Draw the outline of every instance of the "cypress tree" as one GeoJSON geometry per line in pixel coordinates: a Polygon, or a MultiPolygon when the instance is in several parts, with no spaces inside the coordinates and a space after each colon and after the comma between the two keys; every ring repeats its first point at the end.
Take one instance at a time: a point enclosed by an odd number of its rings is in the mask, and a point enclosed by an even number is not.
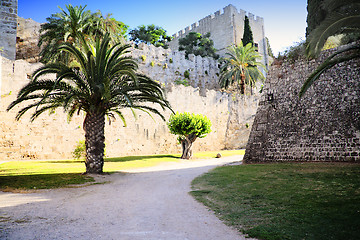
{"type": "Polygon", "coordinates": [[[252,31],[249,23],[249,19],[246,15],[245,17],[244,24],[244,31],[242,40],[243,46],[245,46],[249,43],[252,43],[252,46],[254,46],[254,43],[252,31]]]}

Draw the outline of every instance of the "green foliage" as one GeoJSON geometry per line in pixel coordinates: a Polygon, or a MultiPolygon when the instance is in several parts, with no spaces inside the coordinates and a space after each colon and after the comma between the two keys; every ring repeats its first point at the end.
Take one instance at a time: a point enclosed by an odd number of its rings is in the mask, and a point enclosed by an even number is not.
{"type": "Polygon", "coordinates": [[[190,74],[188,70],[185,70],[184,73],[184,77],[188,79],[190,79],[190,74]]]}
{"type": "Polygon", "coordinates": [[[16,100],[9,105],[8,110],[22,102],[26,102],[30,104],[19,111],[16,119],[19,119],[24,113],[33,108],[35,112],[30,119],[33,120],[46,110],[58,108],[63,108],[68,114],[69,120],[78,111],[90,112],[96,109],[111,117],[116,114],[124,121],[124,117],[120,111],[124,108],[132,108],[154,113],[162,116],[159,111],[144,104],[146,100],[160,105],[160,107],[169,107],[169,103],[165,99],[162,91],[159,85],[146,76],[136,72],[138,67],[135,60],[130,57],[123,56],[129,52],[130,45],[123,45],[120,43],[110,48],[110,38],[107,34],[103,39],[98,39],[95,44],[87,43],[83,37],[82,40],[83,44],[81,49],[67,43],[63,44],[59,47],[59,51],[63,50],[69,52],[79,64],[79,68],[75,68],[59,63],[50,63],[37,69],[33,74],[32,80],[20,90],[16,100]],[[41,81],[41,77],[50,73],[54,73],[55,80],[49,79],[41,81]]]}
{"type": "Polygon", "coordinates": [[[147,26],[143,25],[139,26],[129,32],[130,38],[130,40],[134,41],[137,45],[141,43],[151,44],[157,47],[162,47],[166,49],[168,48],[168,42],[170,42],[172,38],[172,37],[167,35],[165,30],[161,27],[152,24],[147,26]]]}
{"type": "Polygon", "coordinates": [[[167,69],[168,68],[168,64],[166,63],[164,63],[163,68],[163,69],[167,69]]]}
{"type": "Polygon", "coordinates": [[[274,58],[275,58],[272,50],[270,45],[269,40],[267,37],[265,37],[267,46],[268,54],[270,56],[274,58]]]}
{"type": "MultiPolygon", "coordinates": [[[[353,34],[359,36],[360,34],[360,1],[344,0],[324,0],[324,4],[328,11],[326,18],[312,31],[307,40],[306,53],[308,57],[317,57],[324,46],[327,40],[330,36],[334,36],[338,34],[344,33],[348,35],[353,34]]],[[[312,83],[318,79],[322,73],[339,63],[343,63],[355,59],[360,59],[360,45],[358,41],[354,44],[350,45],[338,50],[327,59],[306,79],[300,91],[299,96],[303,96],[312,83]]]]}
{"type": "Polygon", "coordinates": [[[211,209],[223,220],[240,231],[247,233],[253,238],[260,239],[289,239],[293,240],[312,239],[324,240],[333,239],[358,239],[360,232],[359,224],[360,220],[360,173],[360,164],[322,163],[284,163],[282,164],[254,164],[234,166],[219,167],[195,179],[192,183],[192,195],[211,209]]]}
{"type": "Polygon", "coordinates": [[[111,14],[107,14],[104,18],[100,11],[93,13],[89,10],[85,10],[86,6],[72,6],[70,3],[65,9],[59,8],[62,11],[52,15],[46,19],[47,22],[41,25],[40,34],[38,45],[42,49],[40,53],[42,63],[52,62],[61,60],[66,62],[71,60],[66,52],[59,52],[58,49],[59,44],[66,42],[73,45],[80,46],[81,44],[78,36],[81,35],[89,39],[99,38],[103,38],[107,32],[113,42],[111,43],[124,42],[126,33],[128,26],[121,22],[111,17],[111,14]]]}
{"type": "Polygon", "coordinates": [[[179,38],[179,51],[185,51],[185,57],[188,58],[188,55],[191,54],[198,55],[202,57],[211,57],[215,59],[219,59],[219,55],[215,53],[217,50],[212,46],[214,45],[213,40],[210,39],[210,33],[203,35],[199,33],[195,32],[191,32],[183,38],[179,38]]]}
{"type": "Polygon", "coordinates": [[[183,85],[187,87],[188,86],[190,86],[189,81],[186,79],[177,79],[173,82],[177,85],[183,85]]]}
{"type": "Polygon", "coordinates": [[[251,28],[249,21],[249,18],[246,16],[245,15],[244,24],[244,31],[242,40],[243,46],[245,46],[249,43],[251,43],[253,46],[254,44],[253,36],[251,28]]]}
{"type": "Polygon", "coordinates": [[[171,57],[169,60],[169,63],[173,63],[173,59],[171,57]]]}
{"type": "Polygon", "coordinates": [[[74,150],[72,153],[72,154],[74,158],[79,160],[80,159],[85,159],[86,155],[86,151],[85,140],[80,140],[82,141],[78,141],[74,150]]]}
{"type": "Polygon", "coordinates": [[[221,65],[219,82],[222,87],[227,88],[231,86],[236,83],[240,86],[241,94],[245,94],[245,85],[249,85],[251,87],[255,86],[256,81],[265,79],[262,73],[259,69],[259,67],[265,68],[258,60],[262,58],[251,43],[247,44],[249,45],[243,46],[241,42],[238,46],[233,46],[228,48],[228,53],[225,54],[230,57],[227,57],[224,58],[221,65]]]}
{"type": "Polygon", "coordinates": [[[154,61],[151,61],[150,64],[151,67],[154,67],[155,65],[154,61]]]}
{"type": "MultiPolygon", "coordinates": [[[[48,161],[10,161],[0,165],[0,191],[6,191],[30,189],[44,189],[64,187],[74,184],[83,184],[89,182],[95,182],[94,178],[83,174],[84,170],[84,166],[81,160],[50,160],[48,161]]],[[[129,169],[149,167],[168,162],[178,162],[180,155],[174,154],[176,155],[159,155],[137,156],[133,156],[110,158],[106,158],[105,171],[109,173],[116,172],[120,172],[129,169]]],[[[196,159],[203,159],[214,158],[218,152],[202,152],[194,154],[196,159]]],[[[244,155],[244,150],[219,151],[223,157],[227,156],[244,155]]]]}
{"type": "Polygon", "coordinates": [[[141,55],[141,57],[140,57],[143,62],[145,62],[147,57],[145,56],[147,55],[141,55]]]}
{"type": "Polygon", "coordinates": [[[305,51],[306,45],[305,41],[300,41],[291,46],[281,54],[278,55],[277,60],[283,61],[281,60],[287,60],[293,63],[298,60],[305,59],[306,57],[305,51]]]}
{"type": "Polygon", "coordinates": [[[175,113],[177,114],[172,114],[167,124],[171,133],[177,135],[179,135],[179,140],[184,138],[192,134],[199,138],[204,138],[207,134],[211,132],[211,123],[209,119],[207,117],[200,114],[195,115],[187,112],[181,113],[175,113]]]}

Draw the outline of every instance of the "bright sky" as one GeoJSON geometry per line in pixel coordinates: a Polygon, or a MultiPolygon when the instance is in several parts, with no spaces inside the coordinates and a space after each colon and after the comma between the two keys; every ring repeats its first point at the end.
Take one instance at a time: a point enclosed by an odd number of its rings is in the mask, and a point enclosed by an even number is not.
{"type": "Polygon", "coordinates": [[[99,9],[103,14],[112,13],[117,20],[121,21],[130,26],[131,29],[143,24],[145,25],[152,24],[162,27],[171,35],[199,20],[221,9],[230,4],[234,5],[238,10],[242,9],[253,14],[264,18],[265,26],[265,34],[269,39],[271,47],[276,56],[279,51],[283,51],[288,47],[305,38],[306,20],[307,13],[306,6],[306,0],[241,0],[237,1],[225,0],[183,0],[179,1],[163,0],[90,0],[18,0],[18,16],[25,18],[31,18],[36,21],[42,23],[52,14],[60,11],[57,6],[65,8],[65,4],[80,5],[87,5],[87,9],[93,12],[99,9]]]}

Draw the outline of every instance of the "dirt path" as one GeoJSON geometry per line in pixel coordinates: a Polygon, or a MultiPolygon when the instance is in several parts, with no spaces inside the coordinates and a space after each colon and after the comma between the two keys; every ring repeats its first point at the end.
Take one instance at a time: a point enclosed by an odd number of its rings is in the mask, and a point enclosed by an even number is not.
{"type": "Polygon", "coordinates": [[[51,190],[47,190],[29,194],[0,193],[0,239],[86,239],[155,240],[163,239],[180,240],[188,239],[193,240],[224,240],[245,239],[244,237],[218,220],[215,215],[193,199],[188,193],[192,179],[218,165],[240,160],[240,156],[198,161],[186,161],[179,163],[170,163],[156,167],[144,169],[139,169],[130,173],[122,173],[101,177],[109,184],[96,185],[80,188],[70,188],[51,190]]]}

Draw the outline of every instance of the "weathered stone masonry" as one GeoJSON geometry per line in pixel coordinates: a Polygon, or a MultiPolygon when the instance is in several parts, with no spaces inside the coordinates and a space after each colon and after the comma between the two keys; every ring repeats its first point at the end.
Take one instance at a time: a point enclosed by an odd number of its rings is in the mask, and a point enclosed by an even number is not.
{"type": "Polygon", "coordinates": [[[259,53],[263,56],[262,62],[267,68],[268,62],[267,46],[265,37],[264,22],[263,18],[247,12],[241,9],[238,11],[235,6],[230,4],[221,10],[215,12],[215,13],[208,16],[191,25],[173,35],[173,39],[169,44],[170,48],[177,52],[178,48],[178,40],[184,37],[191,32],[197,32],[202,34],[211,33],[211,38],[214,42],[214,46],[218,51],[221,56],[225,55],[226,48],[232,45],[238,45],[242,40],[244,28],[244,21],[246,14],[249,18],[249,21],[253,34],[255,44],[257,44],[259,53]]]}
{"type": "Polygon", "coordinates": [[[0,55],[1,55],[9,59],[14,60],[15,58],[15,54],[16,50],[15,46],[16,42],[17,24],[17,0],[1,0],[0,7],[0,47],[3,51],[0,55]]]}
{"type": "Polygon", "coordinates": [[[247,146],[244,161],[248,163],[285,161],[335,161],[360,162],[360,62],[355,60],[348,64],[340,64],[327,71],[308,91],[302,99],[298,98],[298,93],[307,76],[333,51],[328,51],[323,53],[317,61],[299,61],[294,64],[286,62],[279,66],[272,66],[267,78],[264,89],[264,93],[260,101],[247,146]]]}
{"type": "MultiPolygon", "coordinates": [[[[138,49],[133,49],[132,55],[138,62],[140,71],[150,76],[162,84],[167,98],[175,111],[182,112],[186,111],[206,115],[212,122],[212,131],[205,139],[198,139],[194,145],[194,151],[199,151],[241,148],[245,147],[258,104],[259,94],[241,96],[218,91],[216,74],[218,70],[216,62],[211,59],[191,56],[187,61],[183,52],[173,53],[169,50],[143,45],[138,49]],[[176,85],[173,81],[184,79],[184,74],[186,70],[190,73],[189,86],[176,85]]],[[[71,122],[67,123],[65,114],[59,109],[53,114],[44,114],[33,122],[29,123],[29,114],[25,115],[20,121],[16,122],[15,117],[18,107],[6,113],[6,108],[15,98],[20,87],[27,83],[32,72],[42,64],[38,63],[29,63],[24,60],[13,61],[0,57],[2,74],[0,108],[0,159],[5,160],[18,159],[46,159],[71,158],[76,142],[84,138],[84,132],[82,126],[84,115],[75,116],[71,122]]],[[[181,146],[176,144],[176,136],[169,133],[166,123],[159,118],[155,116],[155,121],[146,114],[138,111],[138,118],[135,122],[130,110],[123,110],[128,126],[124,128],[121,120],[114,121],[105,127],[106,147],[106,154],[110,157],[130,155],[136,155],[181,152],[181,146]]],[[[167,120],[171,114],[169,110],[164,114],[167,120]]]]}

